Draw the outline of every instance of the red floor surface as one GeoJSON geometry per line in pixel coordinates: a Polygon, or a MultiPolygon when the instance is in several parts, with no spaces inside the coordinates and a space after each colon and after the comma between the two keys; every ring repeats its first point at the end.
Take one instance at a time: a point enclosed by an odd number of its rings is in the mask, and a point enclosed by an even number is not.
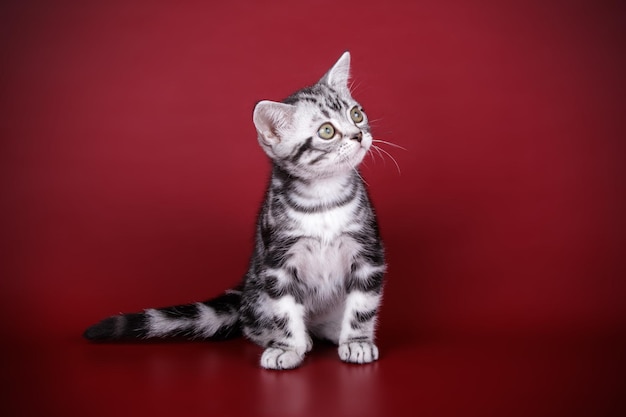
{"type": "Polygon", "coordinates": [[[135,1],[4,1],[0,6],[0,318],[2,345],[0,416],[400,416],[625,416],[624,383],[626,369],[625,164],[625,9],[618,2],[496,1],[139,2],[135,1]],[[384,147],[397,160],[401,173],[387,156],[372,154],[362,168],[376,206],[388,253],[389,270],[379,334],[381,361],[365,367],[340,363],[333,346],[317,346],[299,370],[281,373],[258,369],[259,348],[241,339],[222,343],[161,343],[142,345],[91,345],[80,337],[85,327],[107,315],[208,298],[235,284],[246,269],[256,212],[268,174],[268,164],[256,141],[250,114],[256,100],[279,99],[317,80],[346,49],[352,51],[354,95],[369,112],[375,137],[407,148],[384,147]]]}

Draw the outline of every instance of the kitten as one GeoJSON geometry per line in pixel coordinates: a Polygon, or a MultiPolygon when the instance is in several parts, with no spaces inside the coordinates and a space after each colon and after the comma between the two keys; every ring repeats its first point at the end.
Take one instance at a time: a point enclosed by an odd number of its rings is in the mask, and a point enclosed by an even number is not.
{"type": "Polygon", "coordinates": [[[368,363],[378,359],[379,353],[374,341],[375,325],[381,299],[385,266],[383,249],[376,218],[363,181],[356,169],[373,143],[367,117],[360,105],[352,98],[348,86],[350,55],[346,51],[318,83],[297,92],[281,102],[261,101],[255,107],[253,117],[260,145],[273,162],[271,178],[257,221],[255,245],[248,270],[241,284],[217,297],[204,302],[109,317],[87,329],[83,336],[94,341],[179,337],[214,340],[243,335],[265,348],[260,363],[264,369],[289,369],[298,367],[312,347],[311,336],[337,343],[340,360],[353,363],[368,363]]]}

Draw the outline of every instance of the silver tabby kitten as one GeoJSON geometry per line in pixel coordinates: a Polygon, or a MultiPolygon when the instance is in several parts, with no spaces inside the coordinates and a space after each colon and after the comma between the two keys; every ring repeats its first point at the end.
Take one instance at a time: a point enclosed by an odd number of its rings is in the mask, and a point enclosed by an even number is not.
{"type": "Polygon", "coordinates": [[[261,101],[255,106],[253,118],[258,134],[258,141],[273,163],[271,179],[257,222],[255,245],[248,270],[241,284],[219,296],[204,302],[109,317],[86,330],[84,337],[96,341],[174,337],[179,336],[197,339],[223,339],[242,334],[265,348],[261,358],[261,366],[270,369],[291,369],[299,366],[312,346],[311,336],[337,343],[340,360],[355,363],[368,363],[378,359],[379,353],[374,341],[375,325],[382,294],[383,275],[385,270],[384,255],[375,215],[363,182],[356,168],[369,150],[373,141],[365,112],[351,96],[348,85],[350,56],[347,51],[318,83],[297,92],[281,102],[261,101]]]}

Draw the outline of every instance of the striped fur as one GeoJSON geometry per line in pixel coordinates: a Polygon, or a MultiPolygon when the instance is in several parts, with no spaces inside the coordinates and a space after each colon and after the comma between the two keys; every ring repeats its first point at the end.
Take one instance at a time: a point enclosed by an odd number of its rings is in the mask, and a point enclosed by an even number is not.
{"type": "Polygon", "coordinates": [[[270,369],[289,369],[299,366],[312,346],[312,337],[329,340],[338,345],[340,360],[356,363],[367,363],[378,359],[378,349],[374,342],[375,326],[382,294],[383,275],[385,270],[384,255],[374,211],[357,167],[371,147],[372,137],[364,112],[351,96],[348,85],[350,55],[346,52],[317,84],[299,91],[281,102],[260,101],[255,108],[254,117],[259,143],[273,162],[272,174],[257,223],[255,245],[247,273],[239,286],[205,302],[109,317],[86,330],[85,337],[95,341],[180,337],[211,340],[228,338],[241,334],[265,348],[261,358],[261,366],[270,369]]]}

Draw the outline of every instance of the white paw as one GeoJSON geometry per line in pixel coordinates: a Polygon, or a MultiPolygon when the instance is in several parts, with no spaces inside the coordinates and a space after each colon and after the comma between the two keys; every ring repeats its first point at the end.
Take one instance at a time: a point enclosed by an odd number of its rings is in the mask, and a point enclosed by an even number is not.
{"type": "Polygon", "coordinates": [[[299,354],[294,350],[290,350],[279,348],[275,348],[269,347],[263,353],[261,359],[261,366],[266,369],[280,370],[285,369],[292,369],[297,367],[302,363],[304,356],[299,354]]]}
{"type": "Polygon", "coordinates": [[[377,346],[370,342],[350,342],[341,344],[338,349],[339,356],[342,361],[346,362],[363,364],[372,362],[378,360],[379,354],[377,346]]]}
{"type": "Polygon", "coordinates": [[[307,353],[311,351],[313,347],[313,342],[310,336],[307,333],[306,341],[306,345],[305,352],[307,353]]]}

